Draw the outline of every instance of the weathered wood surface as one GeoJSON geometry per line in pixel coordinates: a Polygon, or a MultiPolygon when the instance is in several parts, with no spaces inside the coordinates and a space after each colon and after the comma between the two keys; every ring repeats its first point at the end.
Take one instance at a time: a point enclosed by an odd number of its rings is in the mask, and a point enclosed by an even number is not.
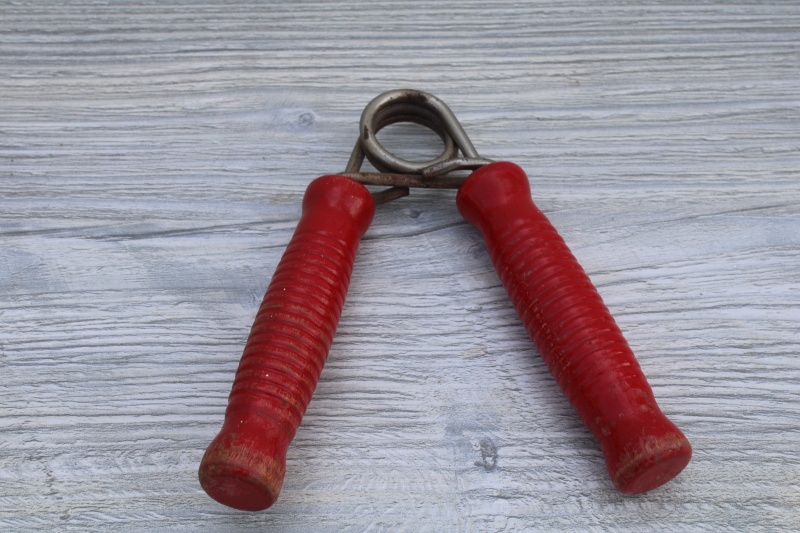
{"type": "MultiPolygon", "coordinates": [[[[800,529],[800,7],[799,3],[461,2],[198,3],[5,2],[0,5],[0,525],[2,531],[267,531],[283,532],[676,531],[782,531],[800,529]],[[359,253],[347,304],[321,381],[290,452],[284,493],[272,509],[255,515],[226,509],[204,496],[195,477],[200,457],[219,427],[239,356],[258,303],[298,218],[302,192],[312,177],[344,168],[364,104],[384,90],[408,86],[430,91],[450,103],[483,156],[515,161],[528,171],[536,198],[590,274],[635,350],[662,407],[694,443],[694,460],[678,479],[644,496],[623,497],[609,483],[599,449],[556,387],[507,300],[477,234],[455,211],[452,192],[421,192],[381,207],[359,253]]],[[[419,160],[436,152],[434,135],[398,126],[382,138],[419,160]]]]}

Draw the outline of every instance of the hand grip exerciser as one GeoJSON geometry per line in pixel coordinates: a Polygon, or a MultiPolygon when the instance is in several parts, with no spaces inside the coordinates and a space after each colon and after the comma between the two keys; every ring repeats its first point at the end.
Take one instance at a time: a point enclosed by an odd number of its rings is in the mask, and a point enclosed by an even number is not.
{"type": "Polygon", "coordinates": [[[450,109],[438,97],[420,91],[402,90],[385,92],[369,103],[362,114],[359,137],[344,173],[320,177],[310,184],[303,199],[303,215],[267,289],[237,370],[222,429],[209,446],[201,462],[199,475],[202,488],[218,502],[241,510],[264,510],[276,501],[283,481],[287,449],[307,408],[329,350],[343,306],[359,242],[373,219],[375,205],[407,195],[410,187],[457,188],[456,205],[463,217],[480,231],[499,276],[524,325],[567,399],[601,446],[613,485],[625,494],[640,494],[662,485],[680,473],[691,459],[691,446],[681,431],[661,412],[636,359],[593,284],[549,221],[532,202],[527,176],[515,164],[481,159],[450,109]],[[395,122],[416,122],[438,133],[445,146],[443,153],[434,160],[418,163],[399,158],[385,150],[374,136],[380,129],[395,122]],[[392,186],[373,195],[361,184],[392,186]],[[360,172],[365,156],[379,172],[360,172]],[[453,176],[452,171],[475,170],[466,178],[453,176]]]}

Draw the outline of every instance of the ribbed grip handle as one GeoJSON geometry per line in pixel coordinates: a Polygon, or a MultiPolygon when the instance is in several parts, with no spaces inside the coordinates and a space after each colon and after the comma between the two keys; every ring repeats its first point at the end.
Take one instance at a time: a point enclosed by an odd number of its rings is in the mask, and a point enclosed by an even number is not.
{"type": "Polygon", "coordinates": [[[691,446],[683,434],[661,411],[633,353],[595,288],[556,230],[532,202],[528,180],[522,169],[512,163],[500,162],[485,166],[472,173],[461,186],[457,195],[457,206],[463,217],[481,232],[494,265],[524,325],[564,394],[587,427],[599,441],[612,482],[621,491],[628,494],[639,494],[655,488],[675,477],[691,459],[691,446]]]}
{"type": "Polygon", "coordinates": [[[199,474],[201,486],[215,500],[234,508],[252,511],[267,509],[277,499],[284,478],[286,451],[300,423],[316,386],[342,311],[359,242],[374,217],[375,205],[370,193],[354,180],[340,176],[323,176],[310,183],[303,200],[303,212],[295,232],[277,268],[258,312],[236,374],[222,429],[207,449],[200,466],[199,474]]]}

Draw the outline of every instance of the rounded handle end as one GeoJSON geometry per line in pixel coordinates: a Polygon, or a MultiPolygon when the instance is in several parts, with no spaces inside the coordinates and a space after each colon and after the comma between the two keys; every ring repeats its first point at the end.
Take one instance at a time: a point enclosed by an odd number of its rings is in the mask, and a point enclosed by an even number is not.
{"type": "Polygon", "coordinates": [[[207,449],[201,462],[199,470],[199,478],[201,486],[208,495],[218,502],[233,508],[246,511],[259,511],[269,508],[277,499],[282,486],[286,467],[286,452],[290,440],[279,434],[272,438],[264,438],[264,430],[255,428],[250,424],[239,423],[236,427],[231,427],[226,424],[207,449]]]}
{"type": "Polygon", "coordinates": [[[692,448],[685,436],[669,419],[662,415],[657,425],[647,428],[648,424],[633,425],[629,428],[619,427],[615,429],[614,436],[607,439],[601,439],[601,444],[606,460],[606,465],[613,484],[620,492],[631,495],[642,494],[663,485],[678,475],[690,462],[692,454],[692,448]]]}

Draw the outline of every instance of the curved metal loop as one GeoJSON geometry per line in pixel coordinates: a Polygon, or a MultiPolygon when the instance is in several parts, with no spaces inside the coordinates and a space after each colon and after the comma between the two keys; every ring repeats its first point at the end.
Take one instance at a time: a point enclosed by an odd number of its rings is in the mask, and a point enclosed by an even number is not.
{"type": "Polygon", "coordinates": [[[382,172],[396,172],[412,174],[419,174],[425,167],[455,158],[458,154],[458,149],[446,126],[435,112],[423,107],[401,102],[385,107],[376,109],[375,113],[367,117],[366,124],[363,114],[361,121],[361,141],[366,157],[375,168],[382,172]],[[396,156],[387,151],[379,142],[376,137],[377,132],[389,125],[401,122],[409,122],[418,124],[428,128],[438,135],[444,144],[444,148],[442,154],[430,161],[422,163],[411,162],[396,156]]]}
{"type": "MultiPolygon", "coordinates": [[[[376,97],[365,108],[360,119],[360,136],[353,156],[360,155],[362,160],[364,156],[381,172],[392,172],[421,175],[427,167],[445,165],[447,161],[457,159],[459,149],[467,159],[481,159],[464,130],[451,110],[442,100],[426,92],[409,89],[401,89],[386,92],[376,97]],[[382,128],[398,122],[413,122],[427,127],[439,135],[445,145],[442,154],[433,160],[422,162],[412,162],[396,156],[384,148],[377,139],[376,135],[382,128]]],[[[357,158],[351,157],[347,172],[357,172],[356,164],[361,165],[357,158]]]]}
{"type": "Polygon", "coordinates": [[[373,194],[377,203],[383,203],[409,194],[409,187],[439,188],[457,188],[463,179],[445,176],[455,170],[476,169],[493,161],[480,157],[454,114],[444,102],[431,94],[416,90],[401,89],[386,92],[373,99],[362,112],[360,123],[360,134],[347,165],[344,175],[351,177],[365,184],[389,185],[393,188],[373,194]],[[423,162],[412,162],[396,156],[384,148],[377,139],[376,134],[385,127],[398,122],[410,122],[419,124],[430,129],[440,137],[444,145],[442,153],[434,159],[423,162]],[[379,173],[359,172],[365,156],[379,173]],[[464,156],[459,158],[459,149],[464,156]]]}

